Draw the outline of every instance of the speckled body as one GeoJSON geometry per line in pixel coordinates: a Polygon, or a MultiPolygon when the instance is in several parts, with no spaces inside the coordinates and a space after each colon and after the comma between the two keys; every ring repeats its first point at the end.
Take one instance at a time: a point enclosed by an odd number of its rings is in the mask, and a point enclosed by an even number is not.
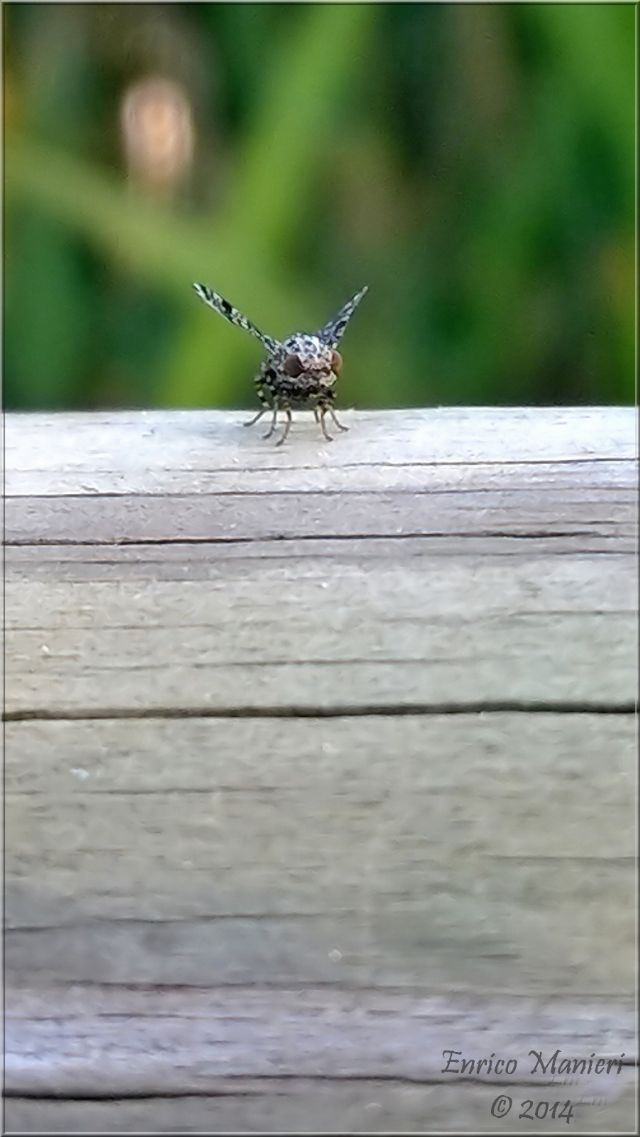
{"type": "Polygon", "coordinates": [[[301,333],[294,333],[285,340],[280,349],[264,361],[255,380],[258,397],[264,407],[273,408],[275,401],[280,401],[283,410],[288,405],[294,408],[314,408],[324,399],[332,403],[335,397],[334,386],[338,377],[332,366],[332,351],[326,349],[317,336],[301,333]],[[309,363],[297,377],[288,375],[284,369],[286,357],[297,356],[309,363]]]}
{"type": "Polygon", "coordinates": [[[334,409],[335,386],[342,363],[337,346],[355,309],[368,289],[364,287],[317,333],[294,333],[281,342],[262,332],[226,300],[205,285],[193,284],[201,299],[230,322],[241,327],[259,339],[269,353],[255,379],[256,390],[263,409],[246,425],[253,425],[268,409],[273,411],[271,428],[265,437],[270,437],[275,429],[278,413],[283,412],[286,417],[284,432],[276,445],[284,443],[290,429],[292,408],[312,408],[326,440],[332,440],[325,426],[325,414],[329,415],[340,430],[348,429],[338,422],[334,409]]]}

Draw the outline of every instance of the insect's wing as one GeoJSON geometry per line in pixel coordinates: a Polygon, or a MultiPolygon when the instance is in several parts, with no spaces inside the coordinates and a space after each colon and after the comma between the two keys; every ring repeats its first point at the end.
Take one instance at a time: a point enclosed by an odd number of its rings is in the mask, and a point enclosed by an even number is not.
{"type": "Polygon", "coordinates": [[[364,286],[359,292],[354,295],[326,325],[322,328],[318,334],[319,338],[331,348],[335,348],[341,340],[348,323],[356,308],[368,290],[368,286],[364,286]]]}
{"type": "Polygon", "coordinates": [[[257,338],[271,354],[279,347],[279,342],[262,332],[256,325],[236,309],[224,298],[207,286],[200,283],[194,283],[193,288],[199,296],[205,303],[231,323],[249,332],[257,338]]]}

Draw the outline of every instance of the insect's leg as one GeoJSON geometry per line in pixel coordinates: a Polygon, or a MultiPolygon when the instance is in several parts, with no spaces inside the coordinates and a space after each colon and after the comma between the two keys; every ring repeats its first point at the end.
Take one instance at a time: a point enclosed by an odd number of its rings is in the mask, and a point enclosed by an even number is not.
{"type": "Polygon", "coordinates": [[[285,407],[284,410],[287,420],[282,434],[275,446],[282,446],[285,441],[291,428],[292,422],[292,415],[289,407],[285,407]]]}
{"type": "Polygon", "coordinates": [[[267,395],[264,382],[265,376],[266,365],[263,364],[255,377],[254,381],[258,398],[262,404],[261,408],[252,419],[243,424],[246,426],[252,426],[262,417],[271,406],[271,402],[267,395]]]}
{"type": "Polygon", "coordinates": [[[339,430],[346,432],[350,428],[340,423],[338,419],[332,406],[329,406],[328,411],[333,421],[339,430]]]}
{"type": "Polygon", "coordinates": [[[333,441],[332,437],[328,434],[325,423],[325,416],[330,405],[321,402],[318,406],[319,412],[319,424],[324,438],[328,441],[333,441]]]}
{"type": "Polygon", "coordinates": [[[252,419],[243,423],[244,427],[248,427],[252,426],[259,421],[259,420],[266,412],[266,410],[270,408],[266,407],[262,407],[252,419]]]}
{"type": "Polygon", "coordinates": [[[273,412],[271,424],[270,428],[267,433],[263,436],[264,440],[270,438],[273,434],[276,428],[277,418],[279,408],[279,404],[276,400],[273,405],[273,412]]]}
{"type": "Polygon", "coordinates": [[[314,418],[317,423],[321,422],[320,421],[318,409],[318,407],[314,405],[313,410],[314,418]]]}

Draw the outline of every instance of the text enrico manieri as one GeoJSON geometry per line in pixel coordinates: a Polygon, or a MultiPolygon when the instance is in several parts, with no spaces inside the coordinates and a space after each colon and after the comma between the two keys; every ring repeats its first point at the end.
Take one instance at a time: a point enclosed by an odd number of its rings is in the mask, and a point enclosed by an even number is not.
{"type": "MultiPolygon", "coordinates": [[[[559,1049],[549,1053],[533,1049],[528,1052],[528,1074],[547,1076],[613,1073],[620,1074],[625,1056],[624,1052],[616,1057],[598,1057],[594,1051],[587,1057],[567,1056],[559,1049]]],[[[442,1051],[444,1063],[441,1072],[471,1076],[484,1075],[515,1074],[520,1067],[517,1058],[497,1055],[493,1052],[487,1057],[479,1058],[465,1057],[461,1051],[453,1050],[442,1051]]]]}

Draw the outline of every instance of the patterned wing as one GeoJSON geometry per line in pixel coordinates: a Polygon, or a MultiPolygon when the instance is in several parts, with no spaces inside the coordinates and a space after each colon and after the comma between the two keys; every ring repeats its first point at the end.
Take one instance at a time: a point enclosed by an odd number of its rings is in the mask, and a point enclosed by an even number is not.
{"type": "Polygon", "coordinates": [[[200,283],[194,283],[193,287],[196,292],[205,303],[231,323],[249,332],[257,338],[271,354],[280,346],[278,341],[267,335],[235,308],[224,298],[207,286],[200,283]]]}
{"type": "Polygon", "coordinates": [[[364,286],[360,291],[341,308],[337,315],[322,328],[318,334],[319,338],[329,347],[334,348],[338,345],[343,335],[348,323],[356,308],[368,290],[368,286],[364,286]]]}

